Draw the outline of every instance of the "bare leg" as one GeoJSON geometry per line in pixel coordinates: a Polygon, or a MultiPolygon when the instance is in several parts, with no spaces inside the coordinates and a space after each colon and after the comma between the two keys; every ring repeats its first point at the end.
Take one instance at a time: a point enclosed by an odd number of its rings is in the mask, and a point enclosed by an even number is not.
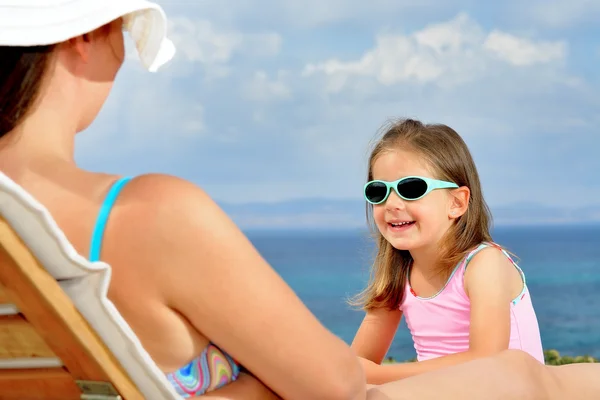
{"type": "Polygon", "coordinates": [[[480,400],[575,400],[600,399],[600,364],[583,364],[554,367],[544,366],[524,352],[509,350],[497,356],[478,360],[428,373],[369,389],[368,400],[480,400]]]}
{"type": "Polygon", "coordinates": [[[600,363],[583,363],[581,364],[570,364],[561,366],[547,367],[554,376],[558,385],[560,393],[566,398],[573,399],[600,399],[600,363]]]}

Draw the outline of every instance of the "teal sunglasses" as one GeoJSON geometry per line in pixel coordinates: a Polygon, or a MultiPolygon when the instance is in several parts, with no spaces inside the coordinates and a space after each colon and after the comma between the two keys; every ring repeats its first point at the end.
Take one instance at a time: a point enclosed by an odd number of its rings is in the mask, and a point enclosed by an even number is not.
{"type": "Polygon", "coordinates": [[[367,183],[364,187],[364,195],[366,200],[370,203],[374,205],[380,204],[386,201],[390,193],[390,189],[394,189],[398,196],[405,200],[412,201],[417,200],[423,197],[433,190],[437,189],[454,188],[460,187],[452,182],[437,180],[429,178],[416,176],[408,176],[393,182],[378,180],[374,180],[367,183]]]}

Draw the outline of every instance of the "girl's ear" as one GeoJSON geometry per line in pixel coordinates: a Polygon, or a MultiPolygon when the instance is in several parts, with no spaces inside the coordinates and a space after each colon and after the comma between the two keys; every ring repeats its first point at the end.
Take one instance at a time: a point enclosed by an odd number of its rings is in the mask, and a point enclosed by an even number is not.
{"type": "Polygon", "coordinates": [[[449,208],[448,217],[451,219],[456,219],[462,216],[467,211],[469,203],[470,197],[470,192],[469,188],[462,186],[464,187],[457,188],[450,191],[449,208]]]}

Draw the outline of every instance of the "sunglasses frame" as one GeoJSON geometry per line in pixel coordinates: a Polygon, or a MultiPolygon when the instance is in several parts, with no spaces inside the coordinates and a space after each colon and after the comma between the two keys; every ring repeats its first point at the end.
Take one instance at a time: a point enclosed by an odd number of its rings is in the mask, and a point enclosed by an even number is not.
{"type": "Polygon", "coordinates": [[[381,180],[373,180],[366,183],[363,189],[364,196],[367,202],[373,205],[385,203],[389,196],[391,191],[392,188],[401,199],[408,201],[415,201],[424,197],[433,190],[440,189],[449,189],[460,188],[456,183],[419,176],[407,176],[392,182],[381,180]],[[403,181],[409,179],[416,179],[414,178],[423,180],[426,184],[427,188],[424,194],[416,198],[407,198],[401,195],[398,190],[398,185],[403,181]],[[385,185],[387,189],[387,192],[384,198],[379,202],[373,202],[368,199],[366,193],[367,187],[373,183],[381,183],[385,185]]]}

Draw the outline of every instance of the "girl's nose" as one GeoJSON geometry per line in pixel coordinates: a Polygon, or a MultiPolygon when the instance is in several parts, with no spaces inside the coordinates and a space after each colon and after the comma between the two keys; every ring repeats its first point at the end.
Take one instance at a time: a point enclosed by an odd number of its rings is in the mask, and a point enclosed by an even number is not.
{"type": "Polygon", "coordinates": [[[396,192],[392,189],[391,192],[386,200],[386,201],[385,205],[387,209],[392,210],[401,210],[405,209],[405,200],[398,196],[396,192]]]}

